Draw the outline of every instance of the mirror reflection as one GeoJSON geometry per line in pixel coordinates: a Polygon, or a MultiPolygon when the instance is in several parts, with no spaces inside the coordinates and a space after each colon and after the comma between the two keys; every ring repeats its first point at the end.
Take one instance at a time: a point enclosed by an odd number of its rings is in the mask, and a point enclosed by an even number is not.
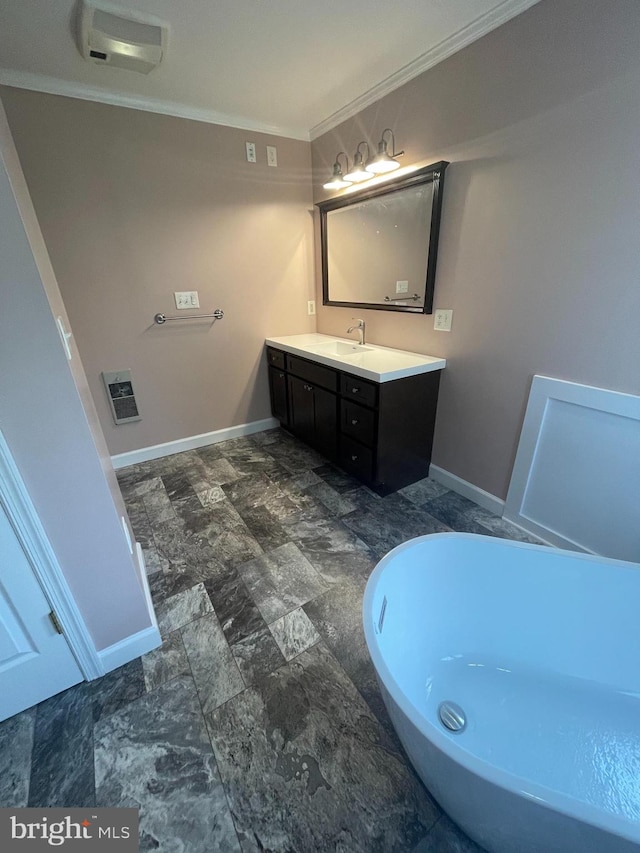
{"type": "Polygon", "coordinates": [[[447,163],[438,163],[381,185],[320,203],[323,268],[323,304],[373,308],[431,314],[444,170],[447,163]]]}

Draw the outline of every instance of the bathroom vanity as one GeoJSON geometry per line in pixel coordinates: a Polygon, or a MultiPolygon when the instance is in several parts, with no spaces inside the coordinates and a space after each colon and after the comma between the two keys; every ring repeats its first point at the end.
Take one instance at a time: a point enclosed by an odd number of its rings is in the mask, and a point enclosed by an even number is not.
{"type": "Polygon", "coordinates": [[[286,429],[379,493],[385,495],[427,476],[431,456],[440,374],[446,363],[444,359],[315,334],[308,334],[266,339],[272,413],[286,429]]]}

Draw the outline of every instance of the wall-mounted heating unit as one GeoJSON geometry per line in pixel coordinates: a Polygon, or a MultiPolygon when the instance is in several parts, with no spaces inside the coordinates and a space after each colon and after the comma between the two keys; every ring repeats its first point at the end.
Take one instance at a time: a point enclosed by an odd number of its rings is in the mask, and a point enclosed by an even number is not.
{"type": "Polygon", "coordinates": [[[117,425],[141,419],[132,386],[131,371],[127,369],[115,372],[103,372],[102,375],[114,421],[117,425]]]}
{"type": "Polygon", "coordinates": [[[137,18],[133,16],[119,14],[107,8],[101,8],[83,0],[79,0],[78,9],[77,32],[79,50],[85,59],[96,64],[109,65],[146,74],[158,65],[162,59],[166,45],[167,27],[161,24],[137,18]]]}

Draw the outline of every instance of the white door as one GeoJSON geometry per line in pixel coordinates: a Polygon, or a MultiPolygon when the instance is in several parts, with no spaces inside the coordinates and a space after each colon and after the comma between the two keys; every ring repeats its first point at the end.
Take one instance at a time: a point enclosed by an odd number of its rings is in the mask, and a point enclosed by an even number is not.
{"type": "Polygon", "coordinates": [[[27,557],[3,507],[0,502],[0,720],[5,719],[83,680],[83,676],[63,635],[58,633],[50,617],[51,609],[37,580],[27,557]]]}

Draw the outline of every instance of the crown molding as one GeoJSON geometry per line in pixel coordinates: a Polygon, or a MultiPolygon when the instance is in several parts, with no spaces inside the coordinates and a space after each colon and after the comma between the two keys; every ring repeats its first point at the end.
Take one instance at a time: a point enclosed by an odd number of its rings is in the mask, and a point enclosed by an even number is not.
{"type": "Polygon", "coordinates": [[[502,0],[504,1],[474,21],[449,36],[417,58],[314,126],[309,129],[309,138],[313,141],[351,117],[422,73],[431,68],[532,6],[540,0],[502,0]]]}
{"type": "Polygon", "coordinates": [[[13,87],[144,111],[161,114],[276,136],[309,141],[309,131],[299,127],[281,127],[260,122],[243,117],[195,107],[174,102],[125,94],[80,83],[28,72],[0,68],[0,84],[13,87]]]}

